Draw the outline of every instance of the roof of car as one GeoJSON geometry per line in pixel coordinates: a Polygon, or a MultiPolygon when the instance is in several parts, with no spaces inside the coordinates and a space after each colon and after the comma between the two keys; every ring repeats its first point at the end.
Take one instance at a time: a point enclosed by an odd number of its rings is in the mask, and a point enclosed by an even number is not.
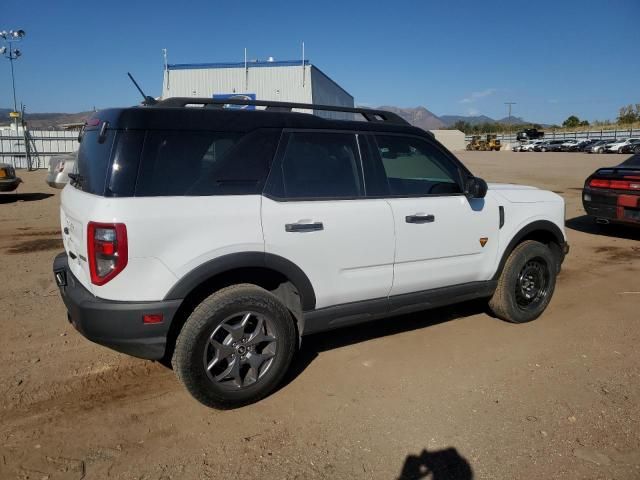
{"type": "Polygon", "coordinates": [[[147,129],[191,131],[203,130],[232,131],[245,132],[260,128],[295,128],[404,133],[424,136],[430,133],[414,126],[388,122],[340,120],[324,118],[306,113],[240,109],[224,109],[185,107],[179,108],[156,106],[141,106],[137,107],[105,109],[94,113],[87,122],[87,128],[96,127],[103,121],[109,122],[109,128],[126,129],[147,129]]]}

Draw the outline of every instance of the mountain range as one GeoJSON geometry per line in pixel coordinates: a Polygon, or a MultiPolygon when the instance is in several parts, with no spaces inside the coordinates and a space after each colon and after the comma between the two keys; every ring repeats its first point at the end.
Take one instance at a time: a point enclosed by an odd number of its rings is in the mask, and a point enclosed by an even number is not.
{"type": "MultiPolygon", "coordinates": [[[[57,127],[61,125],[66,124],[82,122],[91,115],[92,112],[81,112],[77,113],[25,113],[25,120],[27,121],[30,128],[35,129],[57,127]]],[[[0,108],[0,125],[10,123],[9,114],[14,109],[0,108]]]]}
{"type": "Polygon", "coordinates": [[[437,116],[422,106],[411,108],[403,108],[391,106],[382,106],[378,109],[390,111],[399,115],[413,125],[422,128],[426,130],[439,129],[451,127],[458,121],[463,121],[473,125],[477,125],[485,123],[499,123],[515,125],[527,125],[533,123],[515,116],[496,119],[483,115],[470,116],[454,115],[445,115],[437,116]]]}
{"type": "MultiPolygon", "coordinates": [[[[437,116],[426,108],[422,106],[414,107],[399,107],[386,105],[378,109],[394,112],[413,125],[426,130],[449,128],[459,121],[464,121],[472,125],[487,123],[502,123],[516,125],[522,125],[532,123],[517,117],[496,119],[483,115],[472,116],[450,115],[437,116]]],[[[45,128],[58,127],[64,124],[83,122],[92,112],[80,112],[78,113],[26,113],[25,118],[31,128],[45,128]]],[[[8,116],[12,109],[0,108],[0,124],[10,122],[8,116]]]]}

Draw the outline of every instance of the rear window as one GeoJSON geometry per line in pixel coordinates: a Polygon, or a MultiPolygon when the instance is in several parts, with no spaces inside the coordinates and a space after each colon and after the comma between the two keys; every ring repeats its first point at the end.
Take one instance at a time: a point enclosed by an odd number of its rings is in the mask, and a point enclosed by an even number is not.
{"type": "Polygon", "coordinates": [[[105,191],[107,172],[111,155],[111,150],[114,142],[115,134],[115,130],[107,130],[103,142],[98,142],[99,130],[88,130],[84,132],[78,154],[78,173],[77,180],[73,182],[74,186],[86,192],[99,195],[103,195],[105,191]]]}

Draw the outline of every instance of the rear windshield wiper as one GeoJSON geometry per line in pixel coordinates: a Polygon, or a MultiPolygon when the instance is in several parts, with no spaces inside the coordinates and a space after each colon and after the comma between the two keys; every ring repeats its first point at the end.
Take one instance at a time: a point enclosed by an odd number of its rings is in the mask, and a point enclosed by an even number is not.
{"type": "Polygon", "coordinates": [[[69,173],[68,176],[69,177],[71,181],[71,185],[75,187],[76,186],[82,187],[82,183],[84,179],[85,178],[81,175],[76,173],[69,173]]]}

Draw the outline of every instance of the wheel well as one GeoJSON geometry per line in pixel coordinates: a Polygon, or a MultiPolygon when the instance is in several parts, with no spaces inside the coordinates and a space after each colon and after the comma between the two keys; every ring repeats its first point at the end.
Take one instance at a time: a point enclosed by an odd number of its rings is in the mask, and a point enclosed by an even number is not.
{"type": "Polygon", "coordinates": [[[558,231],[557,233],[547,228],[526,228],[514,237],[508,245],[503,254],[498,268],[494,276],[494,280],[498,279],[503,269],[507,259],[513,250],[524,241],[531,240],[539,242],[549,247],[557,261],[558,273],[564,256],[562,244],[563,242],[563,237],[557,235],[562,235],[559,229],[555,227],[558,231]]]}
{"type": "Polygon", "coordinates": [[[243,267],[219,273],[207,279],[197,286],[185,297],[172,320],[167,337],[167,341],[163,363],[170,362],[175,346],[176,339],[189,316],[200,303],[211,294],[221,289],[232,285],[246,283],[256,285],[270,292],[280,299],[292,315],[297,332],[302,331],[302,303],[300,294],[296,286],[284,275],[277,271],[263,267],[243,267]]]}
{"type": "Polygon", "coordinates": [[[561,263],[562,257],[562,248],[559,239],[551,232],[547,230],[535,230],[526,234],[518,240],[509,253],[519,244],[527,240],[533,240],[545,244],[552,252],[559,264],[561,263]]]}

